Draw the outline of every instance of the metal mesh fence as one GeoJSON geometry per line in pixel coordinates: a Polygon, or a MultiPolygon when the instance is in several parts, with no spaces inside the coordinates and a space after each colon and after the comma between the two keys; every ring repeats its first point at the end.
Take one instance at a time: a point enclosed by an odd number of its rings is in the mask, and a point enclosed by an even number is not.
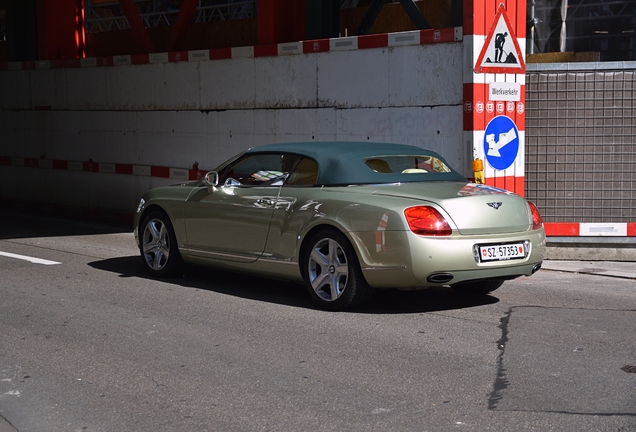
{"type": "Polygon", "coordinates": [[[636,222],[636,68],[629,70],[551,71],[529,71],[526,77],[526,125],[525,130],[526,196],[540,207],[545,222],[636,222]]]}

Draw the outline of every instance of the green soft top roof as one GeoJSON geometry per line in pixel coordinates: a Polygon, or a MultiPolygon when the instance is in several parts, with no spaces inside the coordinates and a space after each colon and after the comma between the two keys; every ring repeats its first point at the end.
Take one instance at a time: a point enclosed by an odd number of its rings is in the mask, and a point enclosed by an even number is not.
{"type": "Polygon", "coordinates": [[[466,178],[457,172],[438,154],[432,151],[409,145],[366,142],[335,142],[307,142],[272,144],[263,145],[249,149],[246,153],[287,153],[305,156],[315,160],[319,168],[317,184],[326,185],[339,185],[393,183],[429,181],[466,181],[466,178]],[[392,155],[423,156],[431,156],[441,159],[452,171],[445,173],[430,172],[426,173],[382,173],[372,170],[364,161],[369,158],[392,155]]]}

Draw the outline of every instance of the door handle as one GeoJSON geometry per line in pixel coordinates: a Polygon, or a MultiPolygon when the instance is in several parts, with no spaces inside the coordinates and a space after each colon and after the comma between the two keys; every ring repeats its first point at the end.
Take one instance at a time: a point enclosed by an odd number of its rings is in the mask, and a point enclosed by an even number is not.
{"type": "Polygon", "coordinates": [[[256,202],[257,206],[262,207],[270,207],[274,205],[274,200],[268,199],[257,199],[256,202]]]}

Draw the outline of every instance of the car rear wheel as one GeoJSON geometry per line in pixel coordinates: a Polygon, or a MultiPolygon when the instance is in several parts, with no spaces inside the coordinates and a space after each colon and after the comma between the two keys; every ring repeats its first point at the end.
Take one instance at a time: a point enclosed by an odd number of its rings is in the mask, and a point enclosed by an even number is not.
{"type": "Polygon", "coordinates": [[[181,257],[178,250],[175,233],[168,216],[162,212],[155,211],[148,215],[142,224],[141,231],[140,251],[146,268],[151,275],[158,277],[165,277],[174,276],[180,268],[181,264],[181,257]]]}
{"type": "Polygon", "coordinates": [[[370,297],[372,289],[366,282],[360,268],[355,251],[346,237],[339,232],[331,230],[324,230],[315,234],[307,244],[302,265],[303,274],[309,293],[316,304],[323,309],[334,311],[338,311],[360,305],[370,297]]]}
{"type": "Polygon", "coordinates": [[[451,285],[452,289],[461,294],[468,295],[485,295],[490,293],[494,291],[503,285],[504,281],[500,280],[478,280],[480,281],[465,282],[451,285]]]}

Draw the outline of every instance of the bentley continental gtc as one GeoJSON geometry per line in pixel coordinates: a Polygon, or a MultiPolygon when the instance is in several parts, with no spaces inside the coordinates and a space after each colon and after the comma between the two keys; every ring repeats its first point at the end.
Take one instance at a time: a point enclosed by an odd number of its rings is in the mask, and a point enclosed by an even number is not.
{"type": "Polygon", "coordinates": [[[202,265],[229,271],[251,272],[258,275],[303,283],[318,306],[328,310],[342,310],[362,304],[376,288],[416,289],[446,285],[461,293],[486,294],[499,288],[506,280],[533,275],[541,266],[547,245],[540,214],[535,205],[520,196],[498,188],[472,183],[454,169],[438,154],[415,146],[361,142],[309,142],[263,145],[247,150],[207,174],[200,180],[150,190],[141,198],[135,217],[134,231],[144,265],[152,276],[165,277],[180,273],[183,263],[202,265]]]}

